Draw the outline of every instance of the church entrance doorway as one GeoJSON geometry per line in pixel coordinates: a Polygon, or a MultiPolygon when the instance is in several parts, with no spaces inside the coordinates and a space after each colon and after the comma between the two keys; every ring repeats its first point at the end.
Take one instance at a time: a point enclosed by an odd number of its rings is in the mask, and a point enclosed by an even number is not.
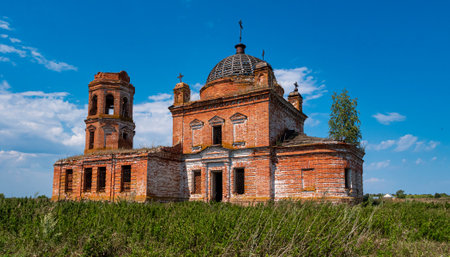
{"type": "Polygon", "coordinates": [[[212,174],[212,200],[217,202],[221,202],[222,200],[223,193],[222,184],[222,171],[213,171],[212,174]]]}

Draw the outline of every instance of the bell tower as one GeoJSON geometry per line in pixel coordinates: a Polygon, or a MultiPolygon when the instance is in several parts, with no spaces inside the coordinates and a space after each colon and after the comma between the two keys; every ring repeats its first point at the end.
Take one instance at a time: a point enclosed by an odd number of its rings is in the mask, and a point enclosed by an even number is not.
{"type": "Polygon", "coordinates": [[[134,85],[130,84],[130,79],[128,75],[124,70],[118,73],[100,72],[96,74],[94,80],[89,83],[89,96],[88,115],[85,121],[86,125],[86,136],[85,153],[88,153],[100,150],[125,149],[133,149],[133,141],[135,125],[133,121],[133,99],[135,91],[134,85]]]}

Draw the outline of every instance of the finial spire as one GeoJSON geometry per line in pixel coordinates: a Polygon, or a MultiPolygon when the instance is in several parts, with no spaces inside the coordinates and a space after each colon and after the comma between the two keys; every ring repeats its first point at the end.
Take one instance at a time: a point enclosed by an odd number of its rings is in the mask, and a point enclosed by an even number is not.
{"type": "Polygon", "coordinates": [[[294,85],[295,87],[294,92],[298,92],[298,86],[299,86],[297,82],[295,82],[294,85]]]}
{"type": "Polygon", "coordinates": [[[243,42],[242,41],[242,31],[243,29],[242,20],[239,21],[240,28],[240,32],[239,43],[243,42]]]}
{"type": "Polygon", "coordinates": [[[184,75],[182,75],[180,72],[178,77],[176,77],[180,80],[180,84],[182,81],[182,77],[183,79],[184,75]]]}
{"type": "Polygon", "coordinates": [[[262,60],[264,60],[265,52],[264,48],[262,51],[262,60]]]}

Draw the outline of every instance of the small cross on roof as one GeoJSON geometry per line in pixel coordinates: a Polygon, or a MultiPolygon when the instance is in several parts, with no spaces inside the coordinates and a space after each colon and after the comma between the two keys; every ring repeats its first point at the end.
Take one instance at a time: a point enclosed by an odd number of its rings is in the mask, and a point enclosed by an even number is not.
{"type": "Polygon", "coordinates": [[[293,90],[297,92],[298,90],[298,86],[299,86],[297,82],[294,83],[295,89],[293,90]]]}
{"type": "Polygon", "coordinates": [[[178,77],[176,77],[180,80],[180,84],[182,81],[182,77],[183,79],[184,75],[182,75],[180,72],[178,77]]]}

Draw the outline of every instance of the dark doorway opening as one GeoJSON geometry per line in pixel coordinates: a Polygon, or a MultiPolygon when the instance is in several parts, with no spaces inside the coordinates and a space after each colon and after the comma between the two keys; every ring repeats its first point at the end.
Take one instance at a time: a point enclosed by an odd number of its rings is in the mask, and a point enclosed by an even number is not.
{"type": "Polygon", "coordinates": [[[212,172],[212,200],[217,202],[221,202],[222,200],[223,193],[222,184],[222,172],[220,171],[216,171],[212,172]]]}
{"type": "Polygon", "coordinates": [[[222,143],[222,126],[218,125],[220,126],[213,126],[213,144],[216,145],[221,145],[222,143]]]}

